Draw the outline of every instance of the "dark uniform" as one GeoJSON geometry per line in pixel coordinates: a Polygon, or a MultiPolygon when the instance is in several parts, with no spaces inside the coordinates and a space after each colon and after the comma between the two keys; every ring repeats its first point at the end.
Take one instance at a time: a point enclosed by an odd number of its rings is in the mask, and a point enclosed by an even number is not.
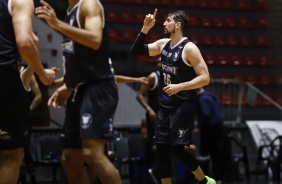
{"type": "Polygon", "coordinates": [[[14,28],[13,28],[11,12],[11,0],[1,0],[0,3],[0,84],[1,88],[0,93],[0,110],[0,149],[13,149],[25,146],[24,145],[26,127],[28,120],[29,108],[25,96],[25,91],[23,86],[21,82],[20,75],[18,69],[18,61],[20,61],[20,56],[17,45],[15,39],[14,28]]]}
{"type": "MultiPolygon", "coordinates": [[[[107,33],[105,28],[103,28],[103,36],[100,48],[96,50],[80,44],[68,37],[64,37],[63,44],[63,53],[65,60],[65,70],[64,81],[68,88],[72,88],[74,89],[66,104],[66,115],[64,125],[64,134],[61,134],[65,141],[66,147],[70,147],[77,148],[81,147],[81,139],[90,138],[101,138],[103,139],[112,137],[113,133],[113,117],[117,106],[118,98],[117,87],[115,83],[114,78],[109,61],[109,57],[107,33]]],[[[67,14],[65,21],[67,23],[74,27],[80,27],[79,17],[80,1],[67,14]]]]}
{"type": "Polygon", "coordinates": [[[170,84],[176,84],[192,80],[197,76],[192,66],[183,60],[182,52],[186,44],[192,43],[187,38],[183,38],[181,41],[172,48],[171,47],[171,41],[168,41],[164,46],[161,52],[161,72],[159,84],[159,100],[160,106],[158,114],[158,122],[156,126],[155,135],[155,143],[175,145],[179,144],[188,145],[191,143],[191,138],[194,127],[196,94],[195,90],[181,91],[174,95],[168,96],[163,90],[164,87],[170,84]]]}

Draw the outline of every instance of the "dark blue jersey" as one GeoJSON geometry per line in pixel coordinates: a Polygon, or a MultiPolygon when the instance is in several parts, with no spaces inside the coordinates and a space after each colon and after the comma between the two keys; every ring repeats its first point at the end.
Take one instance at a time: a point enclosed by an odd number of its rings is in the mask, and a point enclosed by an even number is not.
{"type": "Polygon", "coordinates": [[[156,112],[158,108],[159,104],[158,99],[159,84],[158,83],[160,76],[160,72],[158,71],[156,71],[152,73],[155,77],[154,87],[153,85],[153,87],[149,89],[148,94],[148,105],[156,112]]]}
{"type": "MultiPolygon", "coordinates": [[[[83,45],[77,42],[66,36],[64,36],[63,45],[63,53],[65,60],[65,71],[64,80],[67,86],[74,88],[77,84],[87,82],[94,82],[110,78],[114,78],[109,62],[108,37],[107,33],[105,28],[103,26],[103,35],[102,42],[99,49],[95,50],[89,47],[83,45]]],[[[80,6],[81,1],[74,6],[72,10],[68,12],[66,17],[65,22],[74,27],[80,28],[79,14],[80,6]]],[[[103,16],[103,22],[104,20],[104,14],[103,16]]],[[[103,9],[102,4],[101,7],[103,9]]]]}
{"type": "Polygon", "coordinates": [[[14,28],[13,28],[11,12],[11,0],[0,0],[0,66],[13,66],[15,70],[16,69],[18,69],[14,66],[17,66],[17,62],[20,61],[20,56],[17,45],[15,39],[14,28]]]}
{"type": "Polygon", "coordinates": [[[186,44],[193,44],[186,38],[181,39],[174,47],[171,47],[171,40],[166,43],[161,51],[161,72],[159,84],[159,102],[163,107],[168,108],[174,108],[179,105],[180,102],[187,101],[196,100],[196,94],[195,90],[191,90],[181,91],[174,95],[168,96],[163,90],[164,87],[170,84],[177,84],[189,81],[195,78],[196,74],[192,66],[187,63],[187,62],[183,60],[183,50],[186,44]]]}

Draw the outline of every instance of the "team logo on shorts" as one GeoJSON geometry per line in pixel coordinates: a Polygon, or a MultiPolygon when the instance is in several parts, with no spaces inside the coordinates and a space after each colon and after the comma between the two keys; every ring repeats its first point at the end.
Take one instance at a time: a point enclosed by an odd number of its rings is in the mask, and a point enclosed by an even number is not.
{"type": "Polygon", "coordinates": [[[184,136],[186,132],[183,128],[179,128],[177,134],[179,138],[182,138],[184,136]]]}
{"type": "Polygon", "coordinates": [[[81,118],[81,122],[80,122],[82,130],[83,129],[87,129],[89,126],[90,128],[90,126],[92,122],[92,115],[87,113],[86,113],[82,115],[81,118]]]}

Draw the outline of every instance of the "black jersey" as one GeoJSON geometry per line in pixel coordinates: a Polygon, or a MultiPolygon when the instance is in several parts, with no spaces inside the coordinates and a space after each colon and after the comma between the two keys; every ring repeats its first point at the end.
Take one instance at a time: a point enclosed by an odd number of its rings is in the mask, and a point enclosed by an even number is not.
{"type": "MultiPolygon", "coordinates": [[[[99,49],[95,50],[89,47],[83,45],[77,42],[66,36],[64,36],[63,45],[63,53],[65,61],[65,72],[64,81],[68,87],[75,87],[79,83],[92,81],[93,82],[103,80],[103,79],[114,78],[109,62],[108,37],[105,27],[103,25],[103,35],[102,42],[99,49]]],[[[79,16],[80,5],[81,1],[79,1],[67,14],[65,21],[67,23],[74,27],[80,27],[79,16]]],[[[104,21],[104,14],[103,16],[103,23],[104,21]]],[[[102,4],[101,7],[103,9],[102,4]]]]}
{"type": "Polygon", "coordinates": [[[155,76],[155,80],[154,85],[153,87],[149,89],[148,94],[148,105],[155,111],[157,111],[159,103],[158,100],[158,92],[159,86],[158,82],[160,77],[160,72],[158,71],[153,72],[151,73],[155,76]]]}
{"type": "Polygon", "coordinates": [[[161,51],[161,72],[159,84],[159,103],[164,107],[169,108],[173,108],[177,106],[181,102],[185,101],[196,100],[196,94],[195,90],[181,91],[174,95],[168,96],[163,90],[164,87],[170,84],[176,84],[189,81],[195,78],[196,74],[192,66],[185,61],[183,61],[183,50],[186,44],[192,43],[186,38],[181,39],[174,47],[171,47],[171,40],[166,43],[161,51]]]}
{"type": "Polygon", "coordinates": [[[20,56],[17,45],[15,40],[14,27],[13,29],[12,19],[11,12],[12,14],[11,7],[11,0],[0,0],[0,66],[13,66],[14,69],[18,69],[16,67],[17,65],[17,61],[20,61],[20,56]]]}

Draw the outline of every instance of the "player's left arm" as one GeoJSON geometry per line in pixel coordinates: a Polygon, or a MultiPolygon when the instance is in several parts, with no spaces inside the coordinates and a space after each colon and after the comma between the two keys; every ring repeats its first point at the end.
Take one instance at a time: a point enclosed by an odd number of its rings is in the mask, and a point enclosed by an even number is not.
{"type": "Polygon", "coordinates": [[[185,62],[186,62],[192,66],[197,76],[193,79],[190,81],[185,82],[181,84],[181,90],[187,90],[196,89],[204,86],[209,84],[210,78],[208,68],[203,58],[199,49],[194,43],[186,44],[186,45],[184,49],[184,56],[185,62]]]}
{"type": "Polygon", "coordinates": [[[197,76],[193,79],[189,81],[177,84],[171,84],[163,88],[164,91],[170,96],[175,94],[183,90],[190,90],[199,88],[209,84],[210,79],[209,74],[209,72],[206,64],[200,52],[200,51],[196,45],[192,43],[188,44],[187,43],[183,50],[184,54],[184,58],[185,62],[193,67],[194,70],[197,76]]]}

